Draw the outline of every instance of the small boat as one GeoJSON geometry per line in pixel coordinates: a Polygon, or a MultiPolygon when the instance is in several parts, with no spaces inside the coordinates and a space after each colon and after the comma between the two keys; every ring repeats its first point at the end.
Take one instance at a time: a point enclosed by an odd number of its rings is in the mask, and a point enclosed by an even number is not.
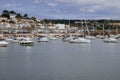
{"type": "Polygon", "coordinates": [[[33,41],[29,38],[24,38],[20,41],[20,45],[27,46],[33,46],[34,42],[35,41],[33,41]]]}
{"type": "Polygon", "coordinates": [[[44,36],[40,36],[37,41],[40,42],[48,42],[49,41],[48,37],[44,36]]]}
{"type": "Polygon", "coordinates": [[[11,41],[11,43],[19,43],[21,41],[16,38],[13,38],[11,41]]]}
{"type": "Polygon", "coordinates": [[[70,43],[90,43],[91,41],[91,40],[80,37],[76,37],[76,38],[71,39],[70,43]]]}
{"type": "Polygon", "coordinates": [[[58,39],[54,36],[48,36],[49,40],[55,40],[58,39]]]}
{"type": "Polygon", "coordinates": [[[0,39],[0,47],[7,47],[8,46],[8,42],[7,42],[2,39],[0,39]]]}
{"type": "Polygon", "coordinates": [[[117,43],[118,41],[116,38],[112,37],[108,38],[105,38],[103,41],[107,43],[117,43]]]}
{"type": "Polygon", "coordinates": [[[10,42],[13,41],[13,37],[9,36],[10,37],[6,37],[5,40],[6,41],[10,42]]]}
{"type": "Polygon", "coordinates": [[[69,41],[67,42],[71,41],[74,37],[70,35],[68,35],[62,38],[64,39],[61,40],[65,41],[69,41]]]}
{"type": "Polygon", "coordinates": [[[96,38],[104,39],[104,36],[102,35],[96,35],[96,38]]]}
{"type": "Polygon", "coordinates": [[[96,39],[96,37],[94,36],[87,36],[84,38],[92,40],[96,39]]]}

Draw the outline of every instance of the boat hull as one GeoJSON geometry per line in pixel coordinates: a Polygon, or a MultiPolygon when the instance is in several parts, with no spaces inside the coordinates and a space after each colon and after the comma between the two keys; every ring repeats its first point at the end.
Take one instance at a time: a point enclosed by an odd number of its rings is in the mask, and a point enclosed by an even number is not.
{"type": "Polygon", "coordinates": [[[91,43],[91,40],[83,38],[75,38],[77,39],[73,39],[69,42],[72,43],[91,43]]]}
{"type": "Polygon", "coordinates": [[[20,45],[25,46],[33,46],[34,44],[34,42],[20,42],[20,45]]]}
{"type": "Polygon", "coordinates": [[[8,45],[8,43],[6,42],[0,42],[0,47],[7,47],[8,45]]]}
{"type": "Polygon", "coordinates": [[[102,40],[106,43],[117,43],[119,41],[116,39],[109,38],[102,40]]]}

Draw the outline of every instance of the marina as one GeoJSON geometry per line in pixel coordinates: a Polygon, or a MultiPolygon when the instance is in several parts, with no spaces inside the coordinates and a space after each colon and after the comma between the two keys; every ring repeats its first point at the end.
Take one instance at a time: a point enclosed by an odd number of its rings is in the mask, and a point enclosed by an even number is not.
{"type": "Polygon", "coordinates": [[[120,1],[105,1],[107,0],[99,1],[95,0],[91,1],[71,0],[17,0],[1,0],[0,3],[0,80],[120,80],[120,25],[119,12],[120,7],[119,5],[120,1]],[[114,12],[110,12],[113,8],[114,12]]]}
{"type": "Polygon", "coordinates": [[[120,48],[119,50],[120,45],[120,41],[117,43],[104,43],[102,39],[96,39],[91,41],[93,42],[89,43],[83,43],[77,44],[66,42],[64,42],[61,38],[57,38],[59,39],[48,41],[50,42],[38,42],[33,45],[35,46],[21,46],[17,43],[8,43],[10,44],[6,47],[0,47],[0,80],[119,80],[120,78],[119,73],[120,75],[120,48]]]}

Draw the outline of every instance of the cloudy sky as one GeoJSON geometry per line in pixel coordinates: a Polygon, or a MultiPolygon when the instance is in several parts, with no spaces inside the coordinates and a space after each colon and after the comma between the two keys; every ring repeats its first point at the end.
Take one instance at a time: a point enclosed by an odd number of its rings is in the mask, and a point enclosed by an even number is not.
{"type": "Polygon", "coordinates": [[[87,19],[120,19],[120,0],[0,0],[0,12],[2,13],[3,10],[13,10],[17,12],[22,14],[26,14],[27,12],[28,16],[34,16],[38,18],[42,18],[57,19],[78,19],[82,18],[87,19]]]}

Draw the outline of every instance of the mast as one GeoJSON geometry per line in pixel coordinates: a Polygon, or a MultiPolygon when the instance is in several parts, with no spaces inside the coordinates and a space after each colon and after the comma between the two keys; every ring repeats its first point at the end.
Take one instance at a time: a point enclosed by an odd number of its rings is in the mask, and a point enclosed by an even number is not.
{"type": "MultiPolygon", "coordinates": [[[[90,32],[88,28],[87,22],[86,19],[84,19],[84,22],[83,22],[83,19],[82,19],[82,30],[84,26],[83,25],[85,23],[86,30],[89,36],[90,36],[90,32]]],[[[84,17],[85,18],[84,9],[81,9],[81,12],[82,12],[82,18],[84,17]]]]}
{"type": "Polygon", "coordinates": [[[104,27],[104,23],[103,26],[103,37],[105,34],[104,29],[105,31],[104,27]]]}

